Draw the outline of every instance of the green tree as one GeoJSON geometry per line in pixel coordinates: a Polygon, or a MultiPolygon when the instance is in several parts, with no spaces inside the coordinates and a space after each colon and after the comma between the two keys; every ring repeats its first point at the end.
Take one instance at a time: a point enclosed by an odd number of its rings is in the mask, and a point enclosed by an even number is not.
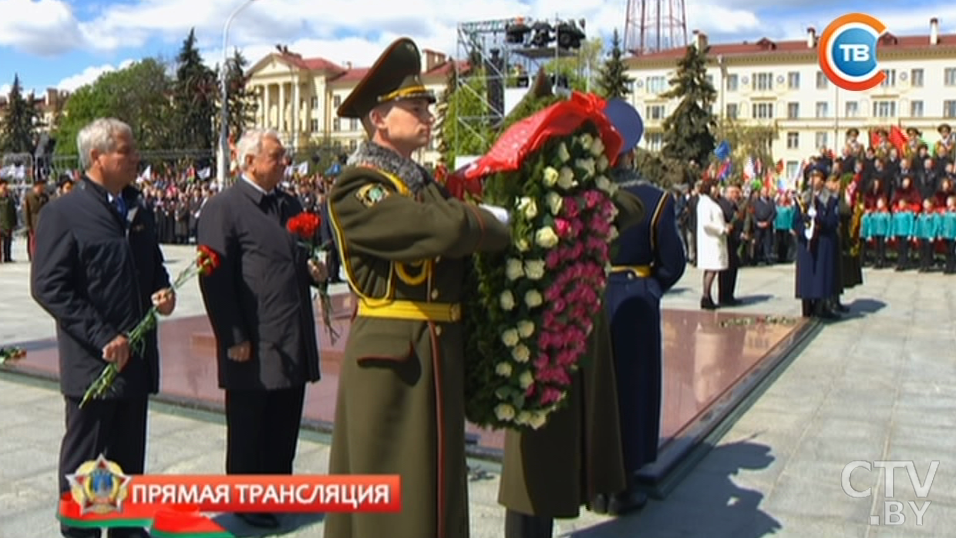
{"type": "Polygon", "coordinates": [[[705,167],[715,147],[714,131],[716,127],[716,122],[711,109],[717,94],[714,88],[707,78],[706,67],[706,58],[709,47],[701,50],[694,46],[689,46],[684,57],[679,61],[677,73],[670,81],[671,89],[660,96],[671,99],[680,99],[678,106],[663,122],[664,136],[663,156],[686,163],[694,162],[705,167]]]}
{"type": "MultiPolygon", "coordinates": [[[[229,135],[234,140],[238,140],[246,129],[255,122],[255,114],[257,110],[255,95],[247,88],[248,76],[246,72],[248,61],[237,48],[228,62],[226,85],[227,94],[228,114],[227,122],[229,135]]],[[[219,114],[214,111],[215,125],[217,132],[220,127],[221,119],[219,114]]],[[[217,92],[217,106],[221,105],[221,92],[217,92]]]]}
{"type": "Polygon", "coordinates": [[[160,150],[170,148],[172,130],[169,119],[172,114],[170,102],[171,85],[166,66],[158,59],[148,58],[120,70],[105,73],[92,83],[75,90],[66,103],[63,116],[55,132],[57,143],[55,150],[56,155],[77,155],[76,136],[80,129],[94,119],[101,117],[114,117],[129,124],[140,150],[160,150]]]}
{"type": "Polygon", "coordinates": [[[601,37],[582,41],[580,49],[571,55],[557,57],[545,63],[544,67],[548,73],[567,78],[568,88],[572,90],[582,91],[588,91],[592,89],[596,82],[593,77],[593,73],[602,64],[601,59],[603,52],[603,42],[601,37]]]}
{"type": "Polygon", "coordinates": [[[217,137],[213,131],[213,119],[216,115],[218,86],[216,74],[204,64],[196,45],[195,31],[191,29],[176,59],[177,68],[173,94],[173,103],[175,111],[175,139],[177,143],[177,149],[204,150],[212,150],[217,137]]]}
{"type": "Polygon", "coordinates": [[[437,165],[442,165],[447,168],[454,162],[454,140],[450,137],[446,128],[446,122],[448,118],[448,111],[451,99],[457,87],[458,73],[454,67],[449,70],[446,80],[445,87],[438,99],[435,109],[436,111],[436,118],[433,135],[437,141],[437,149],[439,156],[437,165]]]}
{"type": "Polygon", "coordinates": [[[456,167],[455,160],[457,156],[482,155],[490,148],[492,141],[489,122],[491,117],[486,95],[487,91],[484,70],[478,68],[465,76],[461,76],[447,100],[447,105],[442,122],[442,137],[447,140],[448,148],[443,156],[449,167],[456,167]]]}
{"type": "Polygon", "coordinates": [[[9,100],[0,122],[0,149],[5,152],[16,153],[33,153],[35,149],[37,136],[37,128],[40,124],[40,115],[35,103],[33,93],[24,97],[18,75],[16,75],[9,95],[9,100]]]}
{"type": "Polygon", "coordinates": [[[630,94],[629,85],[635,81],[627,73],[627,66],[623,60],[623,53],[619,35],[616,29],[612,37],[611,48],[608,57],[600,68],[597,85],[601,95],[605,98],[623,98],[630,94]]]}

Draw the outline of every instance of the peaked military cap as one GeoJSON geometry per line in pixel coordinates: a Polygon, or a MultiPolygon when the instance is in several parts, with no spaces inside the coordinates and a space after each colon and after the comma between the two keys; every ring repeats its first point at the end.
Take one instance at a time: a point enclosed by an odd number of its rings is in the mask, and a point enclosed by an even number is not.
{"type": "Polygon", "coordinates": [[[436,103],[435,94],[426,88],[421,79],[421,54],[417,46],[411,39],[401,38],[390,45],[382,54],[337,110],[338,116],[346,118],[364,118],[376,105],[400,100],[425,99],[430,103],[436,103]]]}
{"type": "Polygon", "coordinates": [[[859,134],[859,130],[855,128],[852,128],[847,131],[847,136],[858,136],[859,134]]]}
{"type": "Polygon", "coordinates": [[[944,123],[940,125],[939,124],[937,131],[942,134],[945,130],[946,134],[951,132],[951,127],[948,123],[944,123]]]}

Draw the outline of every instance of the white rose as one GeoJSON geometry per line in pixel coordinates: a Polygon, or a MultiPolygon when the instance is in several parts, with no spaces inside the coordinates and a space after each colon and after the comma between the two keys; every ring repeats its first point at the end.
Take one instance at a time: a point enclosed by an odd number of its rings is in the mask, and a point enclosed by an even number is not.
{"type": "MultiPolygon", "coordinates": [[[[543,182],[546,186],[551,187],[557,183],[559,175],[558,171],[552,167],[546,167],[543,173],[543,182]]],[[[564,160],[561,162],[565,162],[564,160]]]]}
{"type": "Polygon", "coordinates": [[[515,247],[521,252],[526,252],[530,250],[530,246],[525,238],[520,238],[515,243],[515,247]]]}
{"type": "Polygon", "coordinates": [[[557,184],[561,189],[568,190],[575,186],[576,182],[574,176],[574,172],[568,167],[562,167],[559,174],[559,178],[557,184]]]}
{"type": "Polygon", "coordinates": [[[512,421],[515,417],[515,409],[511,405],[507,404],[500,404],[495,407],[495,412],[496,416],[499,420],[506,421],[512,421]]]}
{"type": "Polygon", "coordinates": [[[523,338],[528,338],[533,335],[535,330],[535,326],[533,322],[529,320],[523,320],[517,323],[517,328],[519,335],[523,338]]]}
{"type": "Polygon", "coordinates": [[[509,348],[513,347],[518,344],[520,340],[516,329],[507,329],[502,333],[501,338],[502,342],[509,348]]]}
{"type": "Polygon", "coordinates": [[[546,415],[543,412],[537,411],[532,413],[532,415],[528,423],[533,429],[538,429],[545,425],[547,421],[546,415]]]}
{"type": "Polygon", "coordinates": [[[519,384],[522,389],[526,389],[531,386],[534,382],[534,378],[530,371],[524,371],[519,377],[519,384]]]}
{"type": "Polygon", "coordinates": [[[563,207],[563,197],[557,193],[552,191],[548,193],[546,197],[546,201],[549,207],[550,211],[552,215],[557,216],[560,212],[563,207]]]}
{"type": "Polygon", "coordinates": [[[557,155],[559,159],[562,164],[567,162],[571,157],[566,145],[563,141],[562,143],[560,143],[557,151],[557,155]]]}
{"type": "Polygon", "coordinates": [[[518,279],[524,276],[524,271],[522,261],[517,259],[508,259],[506,265],[506,276],[509,280],[513,281],[518,279]]]}
{"type": "Polygon", "coordinates": [[[530,280],[539,280],[544,278],[546,265],[544,260],[531,260],[524,263],[524,273],[530,280]]]}
{"type": "Polygon", "coordinates": [[[595,181],[595,184],[598,189],[606,193],[610,193],[610,190],[613,184],[607,177],[602,175],[597,177],[595,181]]]}
{"type": "Polygon", "coordinates": [[[507,311],[511,311],[516,305],[515,297],[510,290],[506,290],[500,294],[499,299],[499,303],[503,310],[507,311]]]}
{"type": "Polygon", "coordinates": [[[535,308],[543,304],[543,298],[541,294],[536,290],[529,290],[525,295],[525,304],[530,308],[535,308]]]}
{"type": "Polygon", "coordinates": [[[595,138],[590,147],[590,152],[593,156],[597,157],[603,154],[605,150],[605,147],[601,138],[597,137],[599,138],[595,138]]]}
{"type": "Polygon", "coordinates": [[[619,233],[616,227],[615,226],[611,226],[608,233],[608,241],[614,241],[618,236],[619,238],[619,233]]]}
{"type": "Polygon", "coordinates": [[[595,161],[591,157],[586,159],[580,159],[576,160],[575,164],[577,168],[583,169],[588,177],[594,176],[595,172],[595,161]]]}
{"type": "Polygon", "coordinates": [[[608,168],[610,164],[608,158],[602,154],[597,159],[596,167],[598,171],[603,172],[608,168]]]}
{"type": "Polygon", "coordinates": [[[524,213],[525,217],[529,220],[533,219],[538,213],[536,202],[534,200],[530,200],[530,202],[526,205],[524,209],[524,213]]]}
{"type": "Polygon", "coordinates": [[[581,136],[579,140],[581,145],[587,150],[592,146],[594,139],[589,133],[586,133],[581,136]]]}
{"type": "Polygon", "coordinates": [[[509,377],[512,373],[512,365],[506,362],[501,362],[496,365],[496,374],[502,377],[509,377]]]}
{"type": "Polygon", "coordinates": [[[512,350],[512,356],[517,362],[522,363],[527,363],[530,359],[530,351],[528,347],[522,344],[520,344],[512,350]]]}
{"type": "Polygon", "coordinates": [[[527,411],[521,411],[515,418],[515,424],[531,424],[531,414],[527,411]]]}
{"type": "Polygon", "coordinates": [[[551,227],[542,227],[535,234],[535,241],[538,246],[546,249],[550,249],[557,245],[559,241],[559,238],[551,227]]]}

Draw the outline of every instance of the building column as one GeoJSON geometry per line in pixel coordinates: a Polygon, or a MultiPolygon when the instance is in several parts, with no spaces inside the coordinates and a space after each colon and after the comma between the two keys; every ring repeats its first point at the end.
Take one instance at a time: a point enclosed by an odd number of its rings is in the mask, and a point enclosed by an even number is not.
{"type": "Polygon", "coordinates": [[[286,96],[285,83],[279,83],[279,105],[277,113],[277,130],[284,135],[286,131],[285,127],[286,121],[285,117],[286,107],[286,96]]]}

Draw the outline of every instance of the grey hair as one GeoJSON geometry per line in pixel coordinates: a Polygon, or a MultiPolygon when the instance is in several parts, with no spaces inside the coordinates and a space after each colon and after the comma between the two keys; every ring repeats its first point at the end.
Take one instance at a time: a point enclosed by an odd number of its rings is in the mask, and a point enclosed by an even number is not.
{"type": "Polygon", "coordinates": [[[244,132],[236,146],[236,158],[239,162],[240,169],[245,169],[246,165],[246,157],[250,155],[254,157],[258,155],[262,150],[262,143],[265,138],[273,138],[281,144],[283,143],[277,131],[270,129],[251,129],[244,132]]]}
{"type": "Polygon", "coordinates": [[[115,118],[100,118],[91,122],[79,131],[76,142],[81,164],[84,170],[90,169],[92,165],[91,151],[96,150],[102,153],[108,153],[116,149],[116,135],[124,133],[132,138],[132,131],[129,125],[115,118]]]}

